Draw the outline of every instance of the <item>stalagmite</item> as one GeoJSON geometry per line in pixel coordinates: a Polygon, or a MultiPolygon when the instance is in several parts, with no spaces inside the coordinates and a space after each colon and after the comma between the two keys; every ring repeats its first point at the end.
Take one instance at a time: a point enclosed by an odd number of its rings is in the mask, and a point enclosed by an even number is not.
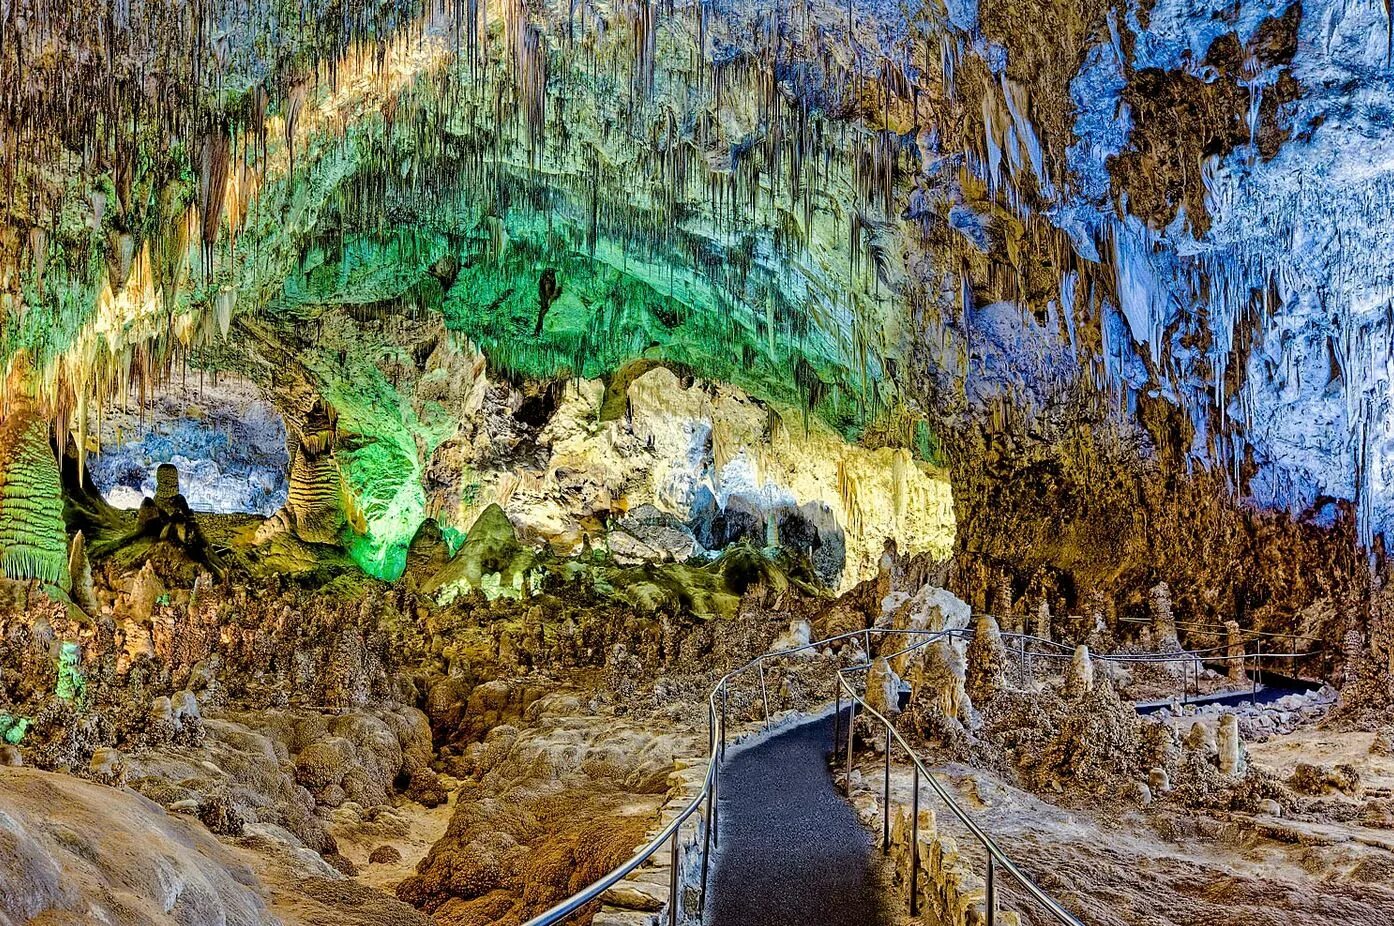
{"type": "Polygon", "coordinates": [[[1226,638],[1227,673],[1229,680],[1233,683],[1245,686],[1249,684],[1249,677],[1247,672],[1246,647],[1237,621],[1230,620],[1225,622],[1226,638]]]}
{"type": "Polygon", "coordinates": [[[1228,776],[1242,776],[1248,767],[1244,747],[1239,731],[1237,714],[1225,713],[1220,718],[1217,737],[1218,759],[1221,773],[1228,776]]]}
{"type": "Polygon", "coordinates": [[[1066,697],[1077,698],[1082,696],[1094,687],[1095,670],[1094,664],[1091,658],[1088,646],[1082,644],[1076,647],[1067,671],[1062,692],[1066,697]]]}
{"type": "Polygon", "coordinates": [[[73,601],[90,616],[96,616],[101,610],[95,595],[91,565],[86,553],[86,543],[83,532],[79,531],[74,534],[70,544],[68,564],[68,571],[71,583],[70,592],[73,601]]]}
{"type": "Polygon", "coordinates": [[[967,727],[974,726],[974,709],[966,689],[966,663],[953,644],[940,640],[924,648],[924,658],[911,667],[907,680],[911,687],[911,704],[928,707],[945,717],[956,721],[967,727]]]}
{"type": "Polygon", "coordinates": [[[866,692],[867,702],[872,708],[887,717],[892,717],[900,712],[900,692],[901,680],[891,668],[887,660],[883,657],[875,660],[868,671],[866,692]]]}
{"type": "Polygon", "coordinates": [[[1052,639],[1052,618],[1048,602],[1042,598],[1036,612],[1033,633],[1038,638],[1048,641],[1052,639]]]}
{"type": "Polygon", "coordinates": [[[977,616],[974,625],[974,633],[967,651],[966,691],[975,703],[988,700],[1005,686],[1007,657],[996,619],[992,615],[983,613],[977,616]]]}
{"type": "Polygon", "coordinates": [[[1170,589],[1166,582],[1161,582],[1153,587],[1149,595],[1149,606],[1152,622],[1152,628],[1155,644],[1162,650],[1179,647],[1177,630],[1172,610],[1170,589]]]}

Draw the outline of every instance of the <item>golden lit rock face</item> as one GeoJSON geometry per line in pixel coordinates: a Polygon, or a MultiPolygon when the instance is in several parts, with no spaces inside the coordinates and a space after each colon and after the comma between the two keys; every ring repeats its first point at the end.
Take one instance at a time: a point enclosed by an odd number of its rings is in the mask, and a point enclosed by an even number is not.
{"type": "MultiPolygon", "coordinates": [[[[952,550],[954,531],[952,495],[948,479],[901,449],[869,449],[849,444],[817,419],[759,402],[734,387],[680,380],[671,370],[659,367],[636,377],[608,415],[606,387],[599,381],[568,382],[537,443],[543,458],[533,467],[499,466],[473,469],[478,488],[455,511],[441,510],[441,519],[467,528],[488,505],[499,504],[525,537],[546,541],[557,553],[572,554],[586,544],[603,545],[608,524],[645,505],[683,522],[698,520],[695,510],[704,494],[726,509],[735,495],[738,504],[763,512],[771,519],[805,505],[825,506],[829,520],[844,535],[845,559],[834,584],[840,591],[875,575],[886,540],[894,540],[903,555],[926,554],[945,560],[952,550]]],[[[777,527],[754,541],[779,540],[777,527]]]]}

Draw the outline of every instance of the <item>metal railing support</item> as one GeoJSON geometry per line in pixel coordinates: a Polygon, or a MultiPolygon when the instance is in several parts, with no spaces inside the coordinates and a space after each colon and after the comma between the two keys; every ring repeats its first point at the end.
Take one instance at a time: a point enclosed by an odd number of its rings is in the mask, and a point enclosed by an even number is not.
{"type": "Polygon", "coordinates": [[[670,926],[677,926],[680,901],[679,892],[679,840],[681,827],[674,830],[671,841],[670,860],[670,885],[669,914],[668,921],[670,926]]]}
{"type": "Polygon", "coordinates": [[[854,726],[853,721],[855,714],[855,701],[849,705],[849,715],[847,727],[846,746],[845,785],[846,796],[851,797],[851,776],[854,750],[853,737],[854,726]]]}
{"type": "Polygon", "coordinates": [[[709,801],[709,811],[712,846],[719,849],[719,806],[720,774],[721,770],[719,762],[714,770],[709,801]]]}
{"type": "Polygon", "coordinates": [[[914,917],[918,915],[919,823],[919,816],[920,776],[918,763],[913,763],[914,767],[912,803],[912,832],[910,846],[910,916],[914,917]]]}
{"type": "Polygon", "coordinates": [[[1257,690],[1259,686],[1259,676],[1261,672],[1262,644],[1262,639],[1256,641],[1256,651],[1254,661],[1254,668],[1251,679],[1251,707],[1256,705],[1257,690]]]}
{"type": "Polygon", "coordinates": [[[888,855],[890,851],[890,781],[892,740],[890,724],[886,724],[883,811],[883,855],[888,855]]]}
{"type": "Polygon", "coordinates": [[[763,661],[759,665],[759,674],[762,697],[762,702],[764,710],[764,722],[767,729],[770,721],[770,710],[763,661]]]}
{"type": "Polygon", "coordinates": [[[723,681],[722,688],[721,729],[721,737],[720,762],[724,764],[727,736],[728,687],[723,681]]]}
{"type": "MultiPolygon", "coordinates": [[[[919,637],[919,641],[901,650],[885,653],[886,658],[915,650],[938,640],[971,636],[961,631],[865,629],[848,631],[823,640],[760,656],[724,675],[708,694],[709,749],[707,774],[701,792],[626,862],[527,922],[523,926],[559,926],[667,847],[672,863],[670,925],[680,918],[682,900],[678,893],[676,872],[681,862],[681,828],[688,819],[704,820],[699,892],[696,903],[704,909],[715,853],[720,851],[720,795],[728,734],[730,681],[752,669],[761,668],[762,693],[767,694],[763,661],[810,650],[821,650],[862,636],[869,652],[872,633],[892,634],[892,640],[919,637]]],[[[1001,867],[1061,925],[1080,926],[1084,925],[1025,875],[957,803],[929,771],[891,722],[858,695],[844,673],[868,670],[872,665],[870,661],[835,671],[833,766],[841,760],[843,687],[847,688],[846,750],[845,766],[849,796],[855,741],[854,723],[858,707],[884,724],[887,738],[886,768],[883,774],[883,843],[889,847],[889,767],[892,749],[897,745],[907,753],[913,770],[911,853],[911,914],[918,915],[920,789],[925,777],[930,788],[987,851],[993,866],[1001,867]]],[[[1034,663],[1033,643],[1047,648],[1043,659],[1069,659],[1072,652],[1069,648],[1030,638],[1025,648],[1029,669],[1034,663]],[[1064,652],[1051,653],[1051,646],[1064,652]]],[[[1120,662],[1145,662],[1176,658],[1171,656],[1140,659],[1119,655],[1112,657],[1120,662]]],[[[989,877],[995,880],[995,868],[990,868],[989,877]]]]}
{"type": "Polygon", "coordinates": [[[705,911],[705,904],[710,862],[714,816],[713,791],[708,791],[706,798],[706,815],[704,830],[704,842],[701,869],[701,874],[699,900],[700,907],[705,911]]]}
{"type": "Polygon", "coordinates": [[[990,853],[987,858],[985,897],[986,917],[986,926],[995,926],[997,909],[995,877],[995,862],[990,853]]]}
{"type": "Polygon", "coordinates": [[[841,741],[840,731],[841,727],[842,693],[842,683],[840,673],[835,678],[835,702],[833,744],[833,757],[835,762],[840,757],[841,741]]]}

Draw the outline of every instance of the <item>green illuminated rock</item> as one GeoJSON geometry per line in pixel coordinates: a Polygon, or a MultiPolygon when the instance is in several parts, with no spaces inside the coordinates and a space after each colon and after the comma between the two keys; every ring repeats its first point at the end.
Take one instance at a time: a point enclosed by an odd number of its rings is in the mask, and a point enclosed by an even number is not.
{"type": "Polygon", "coordinates": [[[86,691],[86,680],[81,669],[81,647],[77,642],[65,641],[60,644],[56,667],[57,671],[55,694],[63,700],[80,702],[86,691]]]}
{"type": "Polygon", "coordinates": [[[21,717],[0,713],[0,739],[10,745],[20,745],[31,724],[31,720],[26,717],[21,717]]]}
{"type": "Polygon", "coordinates": [[[62,587],[67,587],[69,553],[66,529],[62,516],[63,504],[58,466],[49,443],[47,423],[34,414],[15,412],[0,428],[0,572],[13,579],[37,579],[62,587]]]}

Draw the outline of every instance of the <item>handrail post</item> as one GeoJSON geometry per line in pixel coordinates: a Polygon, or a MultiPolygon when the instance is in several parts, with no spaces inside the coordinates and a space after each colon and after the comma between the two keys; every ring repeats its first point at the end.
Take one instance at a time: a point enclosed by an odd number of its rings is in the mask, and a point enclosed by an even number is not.
{"type": "Polygon", "coordinates": [[[883,855],[888,855],[890,851],[890,820],[889,816],[890,806],[890,780],[892,737],[891,727],[888,722],[886,729],[884,777],[883,820],[883,855]]]}
{"type": "Polygon", "coordinates": [[[719,762],[714,770],[711,793],[709,799],[709,817],[712,845],[719,850],[719,798],[721,766],[719,762]]]}
{"type": "Polygon", "coordinates": [[[679,838],[681,827],[674,829],[671,841],[670,860],[670,885],[669,914],[668,921],[670,926],[677,926],[679,905],[679,838]]]}
{"type": "Polygon", "coordinates": [[[1257,689],[1259,685],[1259,676],[1261,672],[1262,638],[1256,640],[1255,648],[1256,652],[1254,662],[1254,669],[1251,680],[1251,707],[1256,705],[1256,701],[1257,689]]]}
{"type": "Polygon", "coordinates": [[[869,627],[864,630],[864,647],[866,656],[868,663],[872,661],[871,644],[871,633],[869,627]]]}
{"type": "Polygon", "coordinates": [[[721,737],[720,762],[724,764],[724,760],[726,749],[727,731],[728,685],[723,680],[722,687],[721,730],[721,737]]]}
{"type": "Polygon", "coordinates": [[[912,833],[910,847],[910,917],[918,916],[918,874],[919,860],[918,856],[919,844],[919,797],[920,787],[918,762],[912,762],[914,769],[912,805],[912,833]]]}
{"type": "Polygon", "coordinates": [[[714,790],[709,790],[706,796],[706,818],[704,830],[704,842],[701,869],[701,875],[699,899],[700,909],[705,910],[706,891],[707,887],[712,840],[712,830],[714,819],[714,790]]]}
{"type": "Polygon", "coordinates": [[[853,740],[853,720],[855,716],[855,700],[849,704],[849,718],[847,726],[845,778],[845,792],[847,797],[851,797],[851,777],[854,747],[853,740]]]}
{"type": "Polygon", "coordinates": [[[770,712],[763,661],[758,664],[762,698],[762,702],[764,709],[764,719],[765,727],[768,728],[770,720],[770,712]]]}
{"type": "Polygon", "coordinates": [[[842,687],[840,673],[835,673],[835,689],[836,701],[834,717],[833,746],[833,757],[835,762],[840,756],[841,742],[841,712],[842,704],[841,691],[842,687]]]}
{"type": "Polygon", "coordinates": [[[987,858],[985,897],[986,917],[986,926],[995,926],[997,909],[995,877],[995,865],[993,856],[989,851],[987,858]]]}

